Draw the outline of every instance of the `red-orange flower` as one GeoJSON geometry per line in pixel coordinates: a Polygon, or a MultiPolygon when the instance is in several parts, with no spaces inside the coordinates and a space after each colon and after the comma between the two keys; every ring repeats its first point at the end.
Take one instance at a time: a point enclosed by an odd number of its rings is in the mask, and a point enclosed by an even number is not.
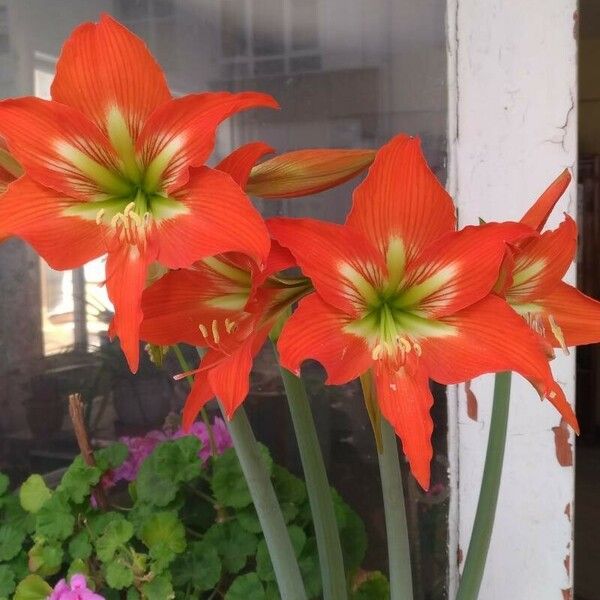
{"type": "MultiPolygon", "coordinates": [[[[577,227],[573,219],[566,215],[563,221],[556,229],[546,231],[537,237],[515,245],[507,258],[500,290],[512,308],[525,319],[532,328],[544,341],[550,355],[554,354],[552,348],[563,348],[600,342],[600,302],[593,300],[562,280],[576,255],[577,227]]],[[[523,217],[522,222],[539,231],[543,228],[553,208],[568,186],[571,178],[568,171],[564,171],[540,197],[523,217]]],[[[570,419],[570,423],[577,431],[577,423],[570,419]]]]}
{"type": "Polygon", "coordinates": [[[272,236],[291,251],[304,273],[311,278],[316,292],[303,299],[283,330],[278,345],[282,365],[297,374],[303,361],[309,357],[320,361],[327,371],[329,384],[343,384],[373,369],[379,406],[400,437],[413,474],[424,489],[429,486],[432,422],[429,411],[433,402],[427,379],[431,378],[443,384],[454,384],[487,372],[514,370],[532,379],[543,395],[554,400],[565,397],[552,377],[538,338],[501,298],[491,295],[506,249],[506,244],[530,234],[530,228],[517,223],[491,224],[456,231],[453,202],[428,168],[416,139],[401,135],[380,149],[366,179],[355,191],[352,210],[344,226],[307,219],[272,219],[268,223],[272,236]]]}
{"type": "Polygon", "coordinates": [[[112,329],[118,336],[133,371],[138,365],[138,331],[142,316],[140,304],[148,265],[155,260],[170,268],[187,267],[200,258],[228,251],[246,253],[260,269],[267,257],[270,243],[264,223],[245,195],[227,174],[202,166],[213,148],[216,125],[235,112],[254,107],[277,107],[276,102],[268,95],[257,93],[203,93],[172,99],[163,73],[141,40],[107,15],[98,24],[86,23],[77,28],[63,47],[52,86],[52,102],[29,97],[0,102],[0,133],[6,140],[10,151],[23,167],[26,174],[10,185],[0,204],[0,235],[17,234],[29,242],[54,269],[73,269],[107,252],[106,279],[108,294],[116,309],[112,329]]]}

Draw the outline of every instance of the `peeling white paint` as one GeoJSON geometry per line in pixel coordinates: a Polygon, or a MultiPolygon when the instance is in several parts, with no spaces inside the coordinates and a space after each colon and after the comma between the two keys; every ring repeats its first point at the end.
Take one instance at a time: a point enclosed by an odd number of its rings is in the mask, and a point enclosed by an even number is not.
{"type": "MultiPolygon", "coordinates": [[[[476,223],[480,216],[488,220],[517,219],[563,168],[576,166],[576,41],[573,35],[573,18],[577,0],[531,0],[522,3],[511,0],[448,0],[449,145],[448,186],[457,203],[461,225],[476,223]]],[[[572,567],[565,569],[565,549],[572,539],[572,523],[564,508],[573,501],[574,467],[558,465],[553,428],[559,426],[560,416],[547,402],[541,403],[534,389],[518,376],[514,377],[509,425],[509,439],[496,523],[479,600],[562,599],[572,584],[572,567]]],[[[450,476],[453,489],[450,511],[450,557],[456,557],[459,547],[466,553],[478,495],[490,417],[493,377],[474,380],[471,387],[478,401],[478,420],[468,418],[464,385],[449,391],[450,476]]],[[[560,356],[553,363],[553,372],[570,399],[574,399],[574,356],[560,356]]],[[[572,183],[549,225],[556,225],[563,213],[576,205],[576,186],[572,183]]],[[[458,576],[456,561],[450,559],[450,598],[454,598],[458,576]]]]}

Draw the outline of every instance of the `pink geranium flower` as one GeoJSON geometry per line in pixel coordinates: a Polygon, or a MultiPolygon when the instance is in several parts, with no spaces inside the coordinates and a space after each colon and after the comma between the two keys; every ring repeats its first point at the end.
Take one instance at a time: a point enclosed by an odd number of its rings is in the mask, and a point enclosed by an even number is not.
{"type": "Polygon", "coordinates": [[[88,588],[85,576],[80,574],[71,576],[69,584],[65,579],[61,579],[57,584],[47,600],[104,600],[106,599],[88,588]]]}

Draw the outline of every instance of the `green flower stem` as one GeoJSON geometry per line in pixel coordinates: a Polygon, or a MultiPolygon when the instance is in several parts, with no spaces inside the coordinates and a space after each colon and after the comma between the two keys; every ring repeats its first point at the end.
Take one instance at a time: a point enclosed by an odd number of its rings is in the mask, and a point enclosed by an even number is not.
{"type": "Polygon", "coordinates": [[[391,600],[413,600],[413,588],[408,530],[402,480],[396,435],[390,424],[382,417],[381,424],[382,452],[378,455],[384,505],[388,551],[391,600]]]}
{"type": "Polygon", "coordinates": [[[502,471],[508,421],[511,378],[510,371],[496,374],[495,381],[493,403],[487,449],[481,486],[471,537],[457,596],[456,600],[474,600],[478,598],[494,523],[502,471]]]}
{"type": "Polygon", "coordinates": [[[335,600],[347,597],[345,572],[342,551],[331,492],[316,430],[310,407],[309,400],[302,380],[280,365],[280,370],[286,393],[304,472],[316,536],[323,587],[323,600],[335,600]]]}
{"type": "MultiPolygon", "coordinates": [[[[284,519],[262,456],[243,407],[239,407],[232,419],[228,423],[229,431],[256,509],[274,569],[281,597],[287,600],[306,600],[307,597],[298,564],[284,519]]],[[[220,407],[225,416],[225,411],[220,407]]]]}
{"type": "MultiPolygon", "coordinates": [[[[216,456],[217,450],[214,434],[208,415],[204,407],[200,412],[203,421],[207,429],[209,438],[210,449],[213,456],[216,456]]],[[[172,347],[179,363],[184,372],[189,372],[191,368],[178,344],[172,345],[172,347]]],[[[187,375],[186,379],[191,389],[193,385],[193,379],[191,375],[187,375]]]]}

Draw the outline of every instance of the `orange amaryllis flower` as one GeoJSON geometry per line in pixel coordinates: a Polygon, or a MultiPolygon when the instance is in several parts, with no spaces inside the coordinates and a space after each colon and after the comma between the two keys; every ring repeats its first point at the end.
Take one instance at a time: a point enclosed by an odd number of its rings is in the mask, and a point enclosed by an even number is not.
{"type": "MultiPolygon", "coordinates": [[[[516,244],[507,258],[499,290],[513,309],[524,318],[531,327],[544,340],[549,354],[553,356],[553,348],[563,348],[566,352],[568,347],[600,342],[600,302],[590,298],[562,280],[576,255],[577,226],[570,216],[566,215],[563,221],[556,229],[546,231],[537,237],[516,244]]],[[[539,231],[542,229],[552,209],[569,184],[571,175],[565,170],[540,197],[521,221],[539,231]]],[[[578,431],[577,424],[573,417],[566,420],[578,431]]]]}
{"type": "Polygon", "coordinates": [[[288,251],[273,242],[266,268],[259,273],[246,256],[230,253],[202,259],[191,269],[172,270],[144,291],[142,301],[144,316],[140,331],[141,337],[154,344],[170,345],[181,342],[209,348],[197,370],[183,375],[195,374],[194,384],[184,407],[183,424],[185,428],[189,427],[203,406],[215,396],[219,397],[229,419],[247,396],[252,363],[278,318],[290,305],[310,290],[310,283],[303,278],[295,279],[273,276],[279,271],[293,265],[293,260],[288,251]]]}
{"type": "Polygon", "coordinates": [[[301,300],[297,310],[285,324],[278,345],[282,365],[298,375],[302,361],[310,357],[321,362],[327,371],[329,384],[343,384],[372,369],[380,410],[398,433],[414,475],[423,488],[429,488],[432,421],[429,412],[433,402],[428,382],[429,377],[443,384],[454,384],[487,372],[514,370],[532,379],[546,397],[558,398],[562,393],[552,377],[538,338],[502,299],[490,294],[505,254],[506,244],[531,233],[530,228],[517,223],[489,224],[456,232],[454,204],[426,165],[418,140],[400,134],[380,150],[364,182],[355,190],[352,210],[344,226],[307,219],[276,218],[267,222],[273,238],[290,250],[304,273],[311,278],[316,292],[301,300]]]}
{"type": "MultiPolygon", "coordinates": [[[[248,394],[250,373],[253,360],[280,315],[311,288],[304,278],[283,278],[274,275],[295,264],[291,253],[274,242],[264,269],[259,271],[255,263],[242,254],[228,253],[202,259],[190,269],[172,270],[145,290],[142,297],[143,320],[140,333],[143,339],[157,345],[171,345],[181,342],[209,348],[195,374],[194,386],[184,406],[183,425],[188,429],[205,403],[217,395],[221,400],[227,414],[230,418],[248,394]]],[[[224,159],[216,168],[228,173],[236,183],[243,187],[255,162],[273,149],[261,142],[252,142],[237,149],[224,159]]]]}
{"type": "Polygon", "coordinates": [[[264,223],[245,195],[227,174],[203,166],[214,145],[215,129],[221,121],[236,112],[253,107],[277,107],[276,102],[268,95],[257,93],[203,93],[172,99],[163,73],[142,41],[109,16],[103,16],[98,24],[88,23],[78,26],[62,49],[51,90],[52,102],[29,97],[0,102],[0,131],[13,155],[24,168],[24,175],[9,186],[0,204],[0,234],[17,234],[30,243],[54,269],[73,269],[107,252],[106,279],[108,294],[116,309],[112,330],[118,335],[132,370],[137,370],[139,348],[138,331],[142,316],[140,304],[148,265],[155,260],[169,268],[187,267],[200,258],[226,251],[245,252],[259,267],[267,258],[270,243],[264,223]]]}

